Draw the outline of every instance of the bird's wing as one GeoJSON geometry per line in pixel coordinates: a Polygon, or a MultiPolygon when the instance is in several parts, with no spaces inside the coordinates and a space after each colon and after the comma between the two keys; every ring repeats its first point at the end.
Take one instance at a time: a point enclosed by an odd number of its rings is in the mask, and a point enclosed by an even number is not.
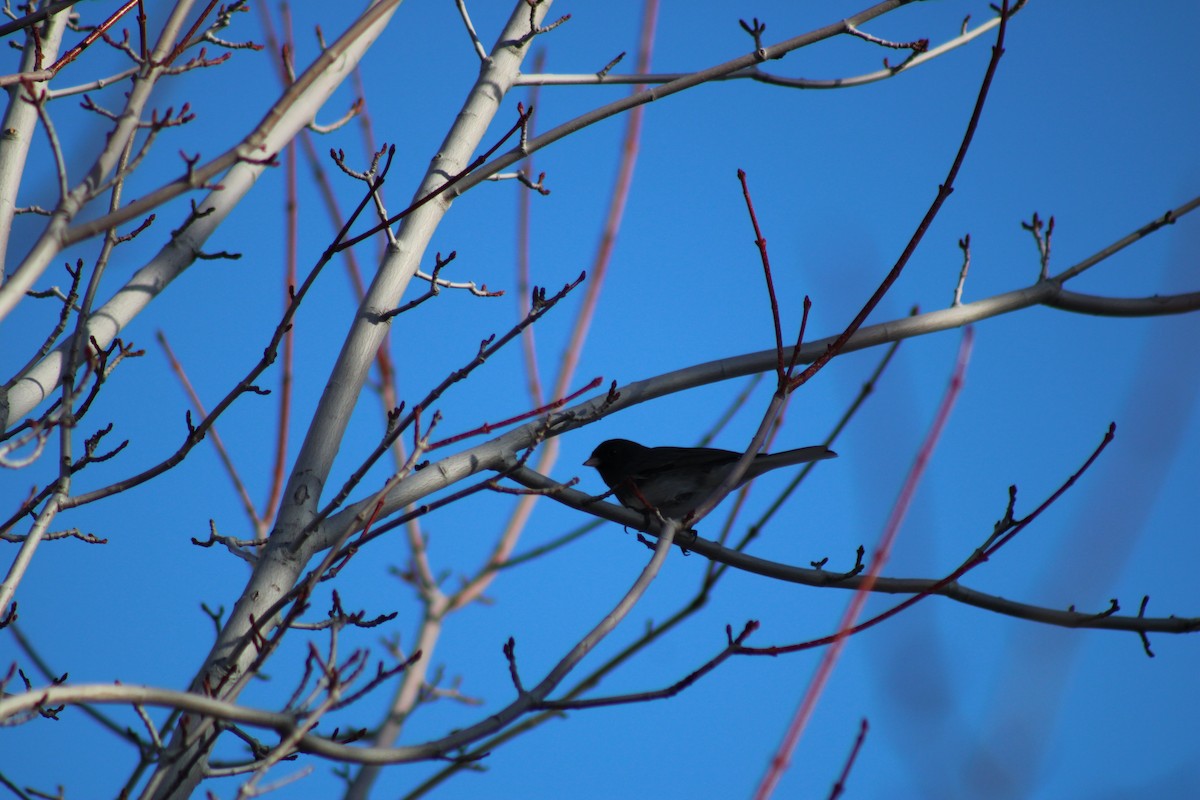
{"type": "Polygon", "coordinates": [[[740,457],[739,453],[711,448],[662,447],[649,448],[643,457],[638,459],[633,471],[635,477],[650,477],[678,470],[709,470],[734,463],[740,457]]]}

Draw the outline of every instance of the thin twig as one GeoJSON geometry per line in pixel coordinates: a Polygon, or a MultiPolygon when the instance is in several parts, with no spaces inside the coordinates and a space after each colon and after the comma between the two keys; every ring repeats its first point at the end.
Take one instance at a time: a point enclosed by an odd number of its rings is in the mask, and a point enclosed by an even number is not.
{"type": "Polygon", "coordinates": [[[891,551],[915,494],[961,390],[973,343],[973,332],[969,327],[964,334],[950,380],[940,405],[886,523],[876,552],[864,580],[848,606],[838,627],[838,636],[824,652],[820,663],[754,796],[759,800],[765,800],[771,796],[787,768],[795,748],[838,661],[848,639],[848,633],[861,613],[876,581],[890,558],[891,551]]]}

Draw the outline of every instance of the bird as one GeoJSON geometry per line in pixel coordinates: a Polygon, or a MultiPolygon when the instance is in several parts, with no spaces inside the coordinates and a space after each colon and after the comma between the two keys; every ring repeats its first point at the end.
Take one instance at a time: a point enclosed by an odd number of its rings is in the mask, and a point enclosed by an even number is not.
{"type": "MultiPolygon", "coordinates": [[[[627,439],[610,439],[599,444],[583,464],[595,468],[621,504],[628,508],[649,513],[652,507],[665,517],[684,520],[717,488],[741,457],[743,453],[713,448],[681,447],[647,447],[627,439]]],[[[768,471],[781,467],[836,457],[836,453],[821,445],[773,453],[755,455],[734,489],[768,471]]]]}

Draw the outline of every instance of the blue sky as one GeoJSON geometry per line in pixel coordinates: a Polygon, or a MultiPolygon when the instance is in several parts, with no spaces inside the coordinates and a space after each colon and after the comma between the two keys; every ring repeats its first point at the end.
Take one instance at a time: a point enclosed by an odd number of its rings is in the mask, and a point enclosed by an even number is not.
{"type": "MultiPolygon", "coordinates": [[[[990,53],[989,36],[914,70],[868,87],[818,93],[727,81],[650,104],[624,222],[575,386],[599,376],[622,383],[771,346],[770,316],[735,170],[746,170],[769,247],[786,330],[795,330],[804,295],[812,297],[812,338],[838,333],[891,266],[933,197],[959,142],[990,53]]],[[[1194,616],[1200,431],[1196,411],[1200,316],[1118,320],[1034,308],[979,323],[965,387],[884,575],[925,578],[946,575],[986,538],[1016,483],[1019,514],[1035,507],[1080,466],[1114,420],[1118,437],[1089,474],[1033,526],[963,582],[974,588],[1046,607],[1103,610],[1114,596],[1128,614],[1149,594],[1148,616],[1194,616]]],[[[1152,635],[1153,660],[1134,634],[1043,627],[935,598],[850,641],[777,796],[825,797],[865,716],[872,727],[846,790],[851,797],[1109,798],[1198,795],[1196,637],[1152,635]]],[[[959,237],[972,235],[966,301],[1030,285],[1039,270],[1032,237],[1019,226],[1035,212],[1056,218],[1051,271],[1059,271],[1194,196],[1200,183],[1200,105],[1192,40],[1200,15],[1195,4],[1033,3],[1016,17],[976,140],[950,200],[871,323],[948,305],[960,265],[959,237]]],[[[18,593],[23,628],[71,683],[120,681],[184,688],[213,637],[199,603],[230,608],[247,573],[241,560],[190,545],[215,519],[224,534],[246,535],[245,516],[209,446],[157,482],[59,519],[110,539],[102,548],[72,541],[44,544],[18,593]]],[[[742,797],[751,794],[821,654],[813,651],[777,659],[734,659],[673,700],[573,713],[493,752],[484,772],[459,775],[432,797],[742,797]]],[[[283,170],[271,170],[206,248],[242,252],[242,260],[198,262],[125,332],[146,354],[116,371],[88,421],[131,441],[123,455],[80,476],[89,489],[151,465],[178,446],[187,404],[153,338],[162,329],[210,405],[258,359],[280,308],[283,170]]],[[[535,681],[618,600],[649,553],[611,523],[551,556],[504,574],[480,603],[451,618],[432,660],[482,707],[439,701],[414,715],[402,741],[413,744],[472,723],[513,697],[500,646],[513,635],[527,684],[535,681]]],[[[836,449],[751,550],[757,556],[802,565],[829,556],[831,569],[849,567],[858,544],[872,548],[941,396],[961,335],[954,331],[907,341],[836,449]]],[[[456,201],[429,249],[459,253],[449,276],[510,290],[499,300],[447,292],[392,325],[402,396],[414,399],[473,354],[479,340],[515,321],[515,183],[483,184],[456,201]]],[[[363,74],[375,136],[399,148],[387,195],[398,210],[425,169],[479,70],[451,3],[408,2],[365,61],[363,74]]],[[[832,633],[850,593],[789,586],[733,573],[699,615],[601,685],[603,695],[659,688],[690,672],[723,645],[725,625],[761,620],[754,645],[798,642],[832,633]]],[[[553,194],[533,198],[533,280],[554,290],[592,264],[624,125],[617,117],[536,154],[553,194]]],[[[179,172],[176,150],[216,155],[250,128],[278,87],[267,54],[237,53],[225,67],[188,74],[167,87],[161,106],[190,102],[198,119],[170,137],[139,177],[133,195],[179,172]]],[[[0,730],[4,774],[12,781],[81,798],[115,795],[136,756],[73,709],[62,719],[0,730]]],[[[759,16],[773,43],[856,12],[855,5],[665,3],[660,15],[653,70],[684,71],[722,62],[748,49],[736,18],[759,16]]],[[[599,493],[599,478],[579,465],[600,440],[618,436],[667,445],[695,443],[744,385],[730,381],[639,406],[567,435],[553,476],[599,493]]],[[[1197,291],[1200,220],[1189,217],[1103,263],[1071,284],[1076,291],[1130,297],[1197,291]]],[[[337,263],[298,316],[293,456],[355,308],[337,263]]],[[[573,18],[544,39],[548,72],[591,72],[636,43],[640,5],[562,3],[550,13],[573,18]]],[[[387,573],[408,556],[394,536],[363,551],[341,578],[347,607],[400,614],[391,625],[345,637],[384,659],[383,635],[410,642],[418,609],[410,591],[387,573]]],[[[778,447],[805,446],[825,436],[882,354],[877,349],[840,357],[792,400],[778,447]]],[[[451,580],[480,563],[514,499],[484,494],[426,520],[432,558],[451,580]]],[[[446,434],[528,409],[515,347],[441,401],[446,434]]],[[[247,397],[218,426],[258,501],[267,493],[275,402],[247,397]]],[[[643,602],[582,669],[609,657],[694,592],[705,562],[674,553],[643,602]]],[[[863,27],[881,38],[942,40],[989,16],[986,3],[937,1],[907,7],[863,27]]],[[[874,71],[888,52],[849,38],[818,45],[767,65],[781,74],[825,79],[874,71]]],[[[624,87],[544,88],[538,112],[541,130],[625,94],[624,87]]],[[[22,307],[3,327],[0,363],[6,376],[23,363],[56,311],[22,307]]],[[[289,697],[304,650],[298,635],[242,700],[272,709],[289,697]]],[[[110,266],[104,298],[164,243],[186,212],[176,205],[110,266]]],[[[333,234],[302,166],[300,269],[314,262],[333,234]]],[[[378,440],[378,404],[366,397],[337,459],[335,486],[378,440]]],[[[517,550],[537,546],[581,522],[579,512],[541,501],[517,550]]],[[[555,369],[578,300],[560,306],[536,327],[543,374],[555,369]]],[[[316,4],[295,9],[299,65],[315,57],[314,21],[332,38],[344,23],[316,18],[316,4]]],[[[76,174],[90,159],[98,124],[61,112],[76,174]]],[[[762,387],[715,444],[744,448],[769,397],[762,387]]],[[[311,761],[314,772],[276,797],[333,796],[339,784],[328,762],[311,761]]],[[[374,796],[402,796],[441,765],[389,768],[374,796]]],[[[13,504],[54,465],[50,456],[38,469],[0,474],[0,495],[13,504]]],[[[17,204],[54,202],[45,150],[30,177],[17,204]]],[[[375,726],[389,686],[336,720],[343,725],[375,726]]],[[[474,4],[475,25],[489,46],[504,18],[494,4],[474,4]]],[[[352,126],[317,141],[363,160],[360,131],[352,126]]],[[[229,37],[262,40],[257,12],[241,17],[229,37]]],[[[756,481],[751,510],[764,508],[784,477],[756,481]]],[[[8,263],[23,255],[38,224],[22,219],[8,263]]],[[[488,141],[510,125],[522,88],[511,93],[488,141]]],[[[0,665],[27,662],[8,635],[0,635],[0,665]]],[[[353,96],[347,87],[336,94],[320,121],[338,118],[353,96]]],[[[357,201],[358,185],[334,179],[344,208],[357,201]]],[[[358,253],[370,272],[375,249],[364,243],[358,253]]],[[[895,598],[874,597],[867,611],[887,609],[895,598]]],[[[219,781],[213,791],[232,798],[237,784],[219,781]]],[[[94,257],[95,242],[67,254],[94,257]]]]}

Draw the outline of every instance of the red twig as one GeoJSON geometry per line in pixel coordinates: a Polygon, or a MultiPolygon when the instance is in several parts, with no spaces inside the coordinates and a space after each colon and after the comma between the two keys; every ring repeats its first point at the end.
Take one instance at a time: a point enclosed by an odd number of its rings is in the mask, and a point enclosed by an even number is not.
{"type": "MultiPolygon", "coordinates": [[[[295,325],[289,325],[285,333],[281,345],[281,365],[274,461],[271,476],[271,482],[263,514],[264,522],[269,524],[278,506],[286,479],[288,440],[293,397],[292,393],[294,369],[295,325]]],[[[290,300],[290,291],[296,284],[298,248],[298,205],[299,201],[296,144],[294,140],[287,145],[285,152],[285,231],[284,254],[285,258],[284,303],[285,310],[290,300]]],[[[293,39],[289,8],[285,3],[281,9],[285,40],[290,45],[293,39]]],[[[281,55],[280,62],[281,71],[286,68],[281,55]]]]}
{"type": "Polygon", "coordinates": [[[973,338],[973,329],[967,328],[961,342],[953,373],[937,413],[907,477],[886,524],[877,551],[865,578],[848,606],[830,647],[826,651],[798,709],[755,795],[756,800],[769,798],[790,762],[791,757],[845,645],[882,569],[888,561],[892,547],[912,500],[962,387],[964,374],[970,357],[973,338]]]}
{"type": "Polygon", "coordinates": [[[427,449],[432,450],[478,435],[485,435],[495,430],[532,418],[540,416],[561,407],[567,403],[599,386],[604,378],[596,377],[585,386],[565,396],[537,408],[495,423],[484,423],[476,428],[430,444],[427,449]]]}
{"type": "MultiPolygon", "coordinates": [[[[249,518],[256,531],[256,535],[262,535],[263,521],[258,514],[245,486],[238,473],[235,465],[215,427],[208,431],[219,458],[230,477],[249,518]]],[[[188,377],[182,365],[176,357],[164,333],[160,330],[156,333],[156,337],[166,356],[172,370],[175,374],[192,404],[201,417],[206,417],[208,413],[188,377]]]]}
{"type": "MultiPolygon", "coordinates": [[[[641,113],[631,113],[627,120],[616,181],[613,187],[604,228],[591,270],[591,283],[586,290],[560,364],[550,396],[559,397],[565,394],[572,381],[590,325],[623,216],[639,148],[642,117],[641,113]]],[[[491,552],[485,570],[453,596],[451,608],[460,608],[474,601],[487,589],[496,574],[495,567],[507,562],[532,510],[536,495],[526,495],[516,506],[491,552]]],[[[646,0],[643,13],[638,60],[639,69],[648,72],[653,46],[659,0],[646,0]]],[[[558,457],[559,438],[553,436],[540,448],[537,469],[546,473],[558,457]]]]}
{"type": "Polygon", "coordinates": [[[57,60],[49,69],[51,75],[55,74],[68,64],[77,58],[84,50],[107,32],[123,16],[134,7],[140,5],[139,0],[128,0],[103,22],[89,33],[82,41],[57,60]]]}
{"type": "Polygon", "coordinates": [[[895,265],[850,324],[822,355],[815,359],[805,371],[792,380],[791,386],[793,390],[807,381],[839,353],[846,343],[859,328],[898,278],[945,202],[953,191],[953,185],[972,141],[980,119],[990,87],[1003,52],[1008,16],[1008,0],[1003,0],[996,42],[971,116],[958,151],[947,174],[945,181],[940,185],[936,196],[895,265]]]}
{"type": "Polygon", "coordinates": [[[741,184],[746,205],[755,234],[755,244],[759,251],[768,292],[774,327],[777,355],[777,374],[781,389],[785,388],[783,346],[779,309],[770,266],[766,240],[762,233],[751,198],[744,169],[737,169],[737,176],[741,184]]]}
{"type": "Polygon", "coordinates": [[[832,788],[828,800],[835,800],[843,794],[847,780],[864,742],[869,728],[868,721],[864,718],[860,724],[860,729],[853,746],[848,756],[842,772],[838,780],[832,788]]]}
{"type": "MultiPolygon", "coordinates": [[[[591,282],[582,300],[579,314],[563,357],[554,392],[560,396],[570,383],[589,329],[622,221],[638,155],[644,107],[639,106],[630,112],[622,144],[622,150],[618,176],[611,195],[605,225],[590,272],[591,282]]],[[[647,0],[644,10],[637,67],[642,73],[649,70],[656,26],[658,0],[647,0]]],[[[633,86],[633,94],[641,91],[644,87],[633,86]]]]}
{"type": "Polygon", "coordinates": [[[219,0],[209,0],[208,4],[197,17],[192,26],[184,36],[180,38],[174,49],[171,52],[162,62],[162,66],[170,66],[183,52],[190,44],[192,39],[206,19],[218,5],[219,0]]]}
{"type": "Polygon", "coordinates": [[[138,12],[136,19],[139,31],[139,56],[143,64],[147,57],[147,32],[146,28],[147,18],[143,0],[137,0],[138,12]]]}

